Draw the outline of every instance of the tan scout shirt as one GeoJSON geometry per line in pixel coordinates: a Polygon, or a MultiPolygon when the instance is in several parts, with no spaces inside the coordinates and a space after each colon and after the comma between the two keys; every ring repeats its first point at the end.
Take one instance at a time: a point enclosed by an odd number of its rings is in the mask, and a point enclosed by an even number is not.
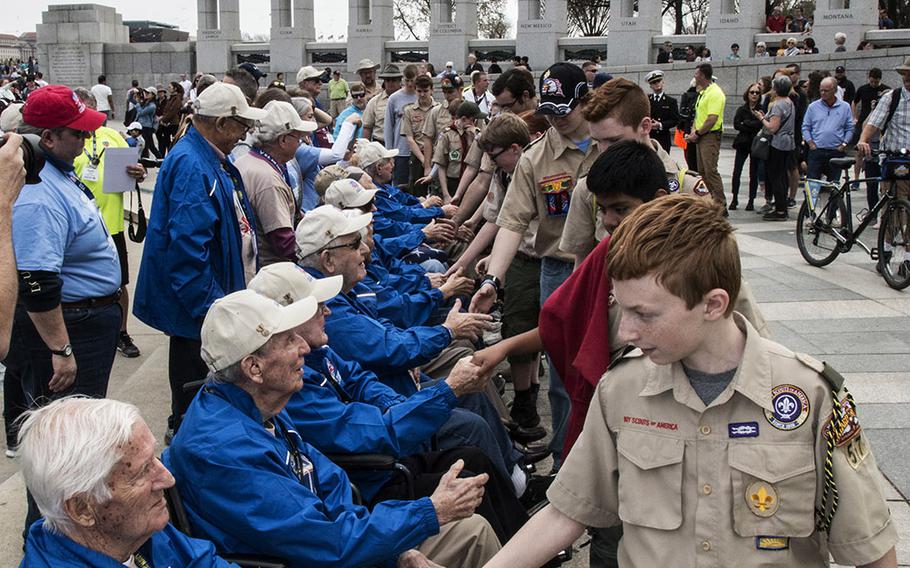
{"type": "Polygon", "coordinates": [[[371,128],[373,140],[378,141],[384,144],[384,122],[389,95],[383,90],[370,99],[365,108],[362,118],[362,126],[365,128],[371,128]]]}
{"type": "MultiPolygon", "coordinates": [[[[833,470],[839,494],[839,505],[829,535],[815,531],[815,511],[824,487],[825,434],[832,411],[832,387],[819,373],[823,367],[819,362],[759,336],[741,316],[735,313],[736,323],[747,335],[742,361],[728,387],[706,408],[690,384],[680,363],[656,366],[636,350],[605,375],[598,386],[581,435],[546,495],[556,509],[587,526],[605,527],[623,523],[624,532],[619,549],[620,566],[729,567],[789,566],[803,568],[826,566],[829,550],[838,564],[861,565],[878,559],[894,545],[898,537],[879,486],[877,465],[857,420],[853,438],[842,435],[833,453],[833,470]]],[[[844,390],[836,396],[845,401],[844,390]]]]}
{"type": "Polygon", "coordinates": [[[424,140],[421,135],[423,131],[426,118],[429,113],[432,109],[437,107],[440,103],[434,103],[426,107],[422,107],[415,103],[405,106],[401,123],[400,134],[403,136],[408,136],[415,140],[423,152],[424,150],[424,140]]]}
{"type": "Polygon", "coordinates": [[[288,228],[293,230],[296,225],[297,206],[293,191],[288,185],[282,175],[269,163],[250,152],[236,160],[235,165],[239,171],[251,205],[255,214],[257,239],[259,246],[259,260],[263,266],[289,260],[275,252],[265,235],[277,229],[288,228]]]}
{"type": "Polygon", "coordinates": [[[572,256],[559,250],[559,243],[570,207],[570,202],[577,179],[586,173],[598,152],[596,142],[592,140],[586,153],[579,149],[570,141],[559,134],[554,128],[549,128],[546,133],[526,148],[519,160],[497,221],[497,226],[524,234],[533,218],[540,220],[535,240],[535,250],[541,258],[550,257],[569,262],[574,260],[572,256]]]}
{"type": "Polygon", "coordinates": [[[424,122],[423,135],[435,145],[444,129],[452,124],[454,120],[452,116],[449,112],[445,100],[431,109],[424,122]]]}
{"type": "MultiPolygon", "coordinates": [[[[485,221],[495,223],[500,211],[508,186],[508,177],[504,175],[503,171],[497,169],[492,176],[488,193],[485,201],[483,205],[484,209],[482,214],[485,221]]],[[[518,251],[532,258],[538,258],[534,248],[534,241],[536,234],[538,223],[538,219],[533,219],[525,232],[519,245],[518,251]]]]}
{"type": "MultiPolygon", "coordinates": [[[[607,232],[601,221],[594,195],[588,190],[586,178],[581,178],[577,184],[567,218],[566,226],[559,244],[559,249],[568,254],[578,254],[584,251],[589,251],[606,236],[607,232]]],[[[656,140],[650,140],[652,145],[663,163],[667,174],[670,193],[694,194],[706,196],[711,195],[701,177],[696,173],[686,170],[681,170],[678,166],[663,149],[656,140]]]]}
{"type": "MultiPolygon", "coordinates": [[[[479,130],[471,146],[465,159],[466,164],[475,168],[484,173],[492,174],[496,167],[495,163],[483,149],[479,142],[481,130],[479,130]]],[[[483,125],[480,126],[482,130],[483,125]]]]}
{"type": "MultiPolygon", "coordinates": [[[[461,134],[458,128],[453,125],[445,128],[435,147],[432,161],[438,164],[443,168],[447,177],[454,178],[460,178],[462,163],[464,161],[466,150],[462,145],[461,134]]],[[[472,130],[465,133],[466,141],[469,143],[474,138],[472,130]]],[[[456,188],[449,188],[453,190],[456,188]]]]}

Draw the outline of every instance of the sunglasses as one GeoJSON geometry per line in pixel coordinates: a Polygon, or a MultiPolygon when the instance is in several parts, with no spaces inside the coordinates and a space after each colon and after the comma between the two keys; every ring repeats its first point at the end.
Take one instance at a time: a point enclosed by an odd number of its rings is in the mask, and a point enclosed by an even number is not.
{"type": "Polygon", "coordinates": [[[252,130],[255,126],[255,122],[248,122],[239,118],[232,116],[228,116],[229,119],[234,121],[243,126],[246,131],[252,130]]]}
{"type": "Polygon", "coordinates": [[[760,91],[755,90],[751,90],[747,93],[751,95],[754,94],[759,95],[761,94],[760,91]]]}
{"type": "Polygon", "coordinates": [[[359,249],[362,242],[362,237],[358,235],[357,239],[349,243],[347,243],[330,247],[326,247],[322,250],[329,250],[341,248],[348,248],[355,251],[359,249]]]}
{"type": "Polygon", "coordinates": [[[366,94],[367,93],[353,93],[352,92],[351,97],[355,99],[365,98],[366,94]]]}

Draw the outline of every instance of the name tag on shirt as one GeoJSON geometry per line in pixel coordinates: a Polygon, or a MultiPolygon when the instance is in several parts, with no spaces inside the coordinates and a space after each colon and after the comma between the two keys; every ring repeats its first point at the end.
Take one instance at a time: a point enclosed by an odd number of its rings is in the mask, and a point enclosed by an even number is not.
{"type": "Polygon", "coordinates": [[[81,177],[83,181],[93,182],[97,182],[99,179],[99,174],[98,169],[94,166],[88,165],[83,169],[81,177]]]}

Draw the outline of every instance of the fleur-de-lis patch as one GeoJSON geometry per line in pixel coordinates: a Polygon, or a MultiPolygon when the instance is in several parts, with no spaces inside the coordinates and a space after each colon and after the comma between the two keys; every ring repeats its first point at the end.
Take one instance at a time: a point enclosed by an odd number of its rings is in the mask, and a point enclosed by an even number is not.
{"type": "Polygon", "coordinates": [[[773,486],[764,482],[758,481],[748,486],[745,493],[745,500],[751,512],[757,516],[765,518],[774,515],[777,511],[779,507],[779,496],[773,486]]]}

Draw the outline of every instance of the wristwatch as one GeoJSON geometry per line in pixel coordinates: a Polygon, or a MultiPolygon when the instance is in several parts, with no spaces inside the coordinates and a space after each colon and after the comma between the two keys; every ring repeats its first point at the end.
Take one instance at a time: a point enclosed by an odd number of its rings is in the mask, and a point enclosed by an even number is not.
{"type": "Polygon", "coordinates": [[[502,284],[501,280],[497,277],[493,275],[486,275],[481,282],[481,286],[488,283],[493,286],[494,290],[498,297],[502,292],[502,284]]]}
{"type": "Polygon", "coordinates": [[[54,355],[65,357],[70,357],[73,353],[72,345],[68,343],[63,346],[60,350],[56,350],[50,349],[50,352],[54,355]]]}

